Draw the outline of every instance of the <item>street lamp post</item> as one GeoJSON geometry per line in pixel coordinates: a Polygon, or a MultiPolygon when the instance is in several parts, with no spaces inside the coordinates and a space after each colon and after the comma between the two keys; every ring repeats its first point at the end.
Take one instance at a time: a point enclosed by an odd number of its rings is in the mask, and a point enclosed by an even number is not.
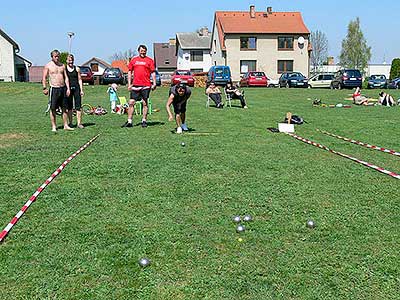
{"type": "Polygon", "coordinates": [[[74,37],[75,33],[73,32],[68,32],[67,34],[69,38],[69,52],[67,53],[71,53],[71,49],[72,39],[74,37]]]}

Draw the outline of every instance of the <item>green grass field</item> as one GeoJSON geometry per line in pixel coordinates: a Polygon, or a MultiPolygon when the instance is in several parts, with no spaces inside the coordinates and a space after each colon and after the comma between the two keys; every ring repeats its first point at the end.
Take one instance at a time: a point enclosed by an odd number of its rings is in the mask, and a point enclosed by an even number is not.
{"type": "MultiPolygon", "coordinates": [[[[309,123],[296,127],[296,133],[332,148],[396,172],[400,172],[400,158],[344,142],[317,132],[317,128],[362,141],[400,151],[399,107],[312,108],[310,99],[319,98],[329,104],[344,103],[351,90],[247,89],[248,111],[237,107],[220,110],[205,107],[206,98],[202,89],[195,89],[188,105],[188,126],[196,133],[214,133],[210,135],[173,135],[174,123],[168,121],[164,106],[168,96],[166,87],[152,92],[153,106],[162,110],[151,115],[149,128],[119,128],[126,120],[126,115],[84,116],[85,129],[52,134],[49,117],[43,114],[48,100],[41,93],[41,84],[0,83],[0,231],[4,228],[33,193],[65,159],[99,132],[100,137],[68,165],[65,169],[42,193],[0,245],[0,299],[303,299],[400,299],[400,247],[399,184],[398,180],[282,134],[272,134],[265,128],[275,127],[288,111],[303,117],[309,123]],[[252,214],[254,220],[243,234],[236,233],[232,215],[252,214]],[[141,269],[136,261],[145,256],[151,260],[151,266],[141,269]],[[305,227],[307,219],[313,219],[317,225],[314,230],[305,227]]],[[[86,87],[84,102],[109,107],[105,86],[86,87]]],[[[364,91],[376,99],[379,91],[364,91]]],[[[400,96],[400,91],[389,91],[397,100],[400,96]]]]}

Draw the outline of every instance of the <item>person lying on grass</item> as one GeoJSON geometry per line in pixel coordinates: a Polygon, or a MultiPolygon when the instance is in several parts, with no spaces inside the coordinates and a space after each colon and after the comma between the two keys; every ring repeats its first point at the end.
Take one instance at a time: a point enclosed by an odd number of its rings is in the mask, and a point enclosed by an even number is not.
{"type": "Polygon", "coordinates": [[[382,91],[379,94],[378,104],[379,103],[381,105],[390,107],[391,106],[395,106],[395,102],[393,97],[389,94],[386,93],[382,91]]]}
{"type": "Polygon", "coordinates": [[[362,95],[361,96],[361,91],[360,87],[357,87],[355,91],[352,96],[353,100],[353,103],[357,105],[365,105],[367,106],[374,105],[373,103],[369,103],[369,99],[366,97],[362,95]]]}

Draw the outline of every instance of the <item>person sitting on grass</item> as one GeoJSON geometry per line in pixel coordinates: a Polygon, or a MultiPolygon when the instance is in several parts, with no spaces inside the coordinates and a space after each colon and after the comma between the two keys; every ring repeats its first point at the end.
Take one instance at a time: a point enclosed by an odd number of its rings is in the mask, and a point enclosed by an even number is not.
{"type": "Polygon", "coordinates": [[[378,103],[381,105],[390,107],[395,105],[395,102],[393,98],[390,94],[384,93],[386,92],[381,91],[379,94],[379,98],[378,103]]]}
{"type": "Polygon", "coordinates": [[[220,89],[216,86],[214,82],[211,82],[207,89],[205,91],[209,98],[213,100],[217,108],[223,109],[222,97],[221,99],[221,93],[220,89]]]}
{"type": "Polygon", "coordinates": [[[355,91],[352,96],[353,100],[353,103],[357,105],[366,105],[366,106],[370,105],[368,101],[368,98],[362,95],[361,96],[361,91],[360,87],[357,87],[355,91]]]}
{"type": "Polygon", "coordinates": [[[241,103],[242,108],[246,109],[248,108],[245,101],[244,94],[243,92],[239,90],[235,85],[234,87],[230,81],[226,86],[225,89],[225,93],[233,99],[239,99],[241,103]]]}

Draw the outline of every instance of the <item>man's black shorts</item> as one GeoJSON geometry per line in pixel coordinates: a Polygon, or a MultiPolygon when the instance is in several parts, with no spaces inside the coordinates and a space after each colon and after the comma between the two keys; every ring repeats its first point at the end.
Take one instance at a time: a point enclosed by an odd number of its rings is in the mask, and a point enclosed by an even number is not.
{"type": "Polygon", "coordinates": [[[67,99],[67,109],[70,110],[74,108],[74,109],[79,110],[81,109],[81,97],[80,93],[81,93],[79,85],[74,87],[70,87],[70,95],[67,99]]]}
{"type": "Polygon", "coordinates": [[[186,100],[182,102],[173,102],[172,105],[173,103],[174,113],[177,114],[184,113],[186,112],[186,108],[187,100],[186,100]]]}
{"type": "Polygon", "coordinates": [[[50,99],[49,100],[50,104],[50,108],[53,110],[55,110],[60,107],[64,108],[65,109],[67,108],[66,89],[65,85],[64,87],[50,87],[49,95],[50,99]]]}
{"type": "Polygon", "coordinates": [[[147,103],[150,93],[150,87],[143,87],[133,86],[130,93],[130,99],[134,99],[135,101],[139,101],[143,100],[147,103]]]}

